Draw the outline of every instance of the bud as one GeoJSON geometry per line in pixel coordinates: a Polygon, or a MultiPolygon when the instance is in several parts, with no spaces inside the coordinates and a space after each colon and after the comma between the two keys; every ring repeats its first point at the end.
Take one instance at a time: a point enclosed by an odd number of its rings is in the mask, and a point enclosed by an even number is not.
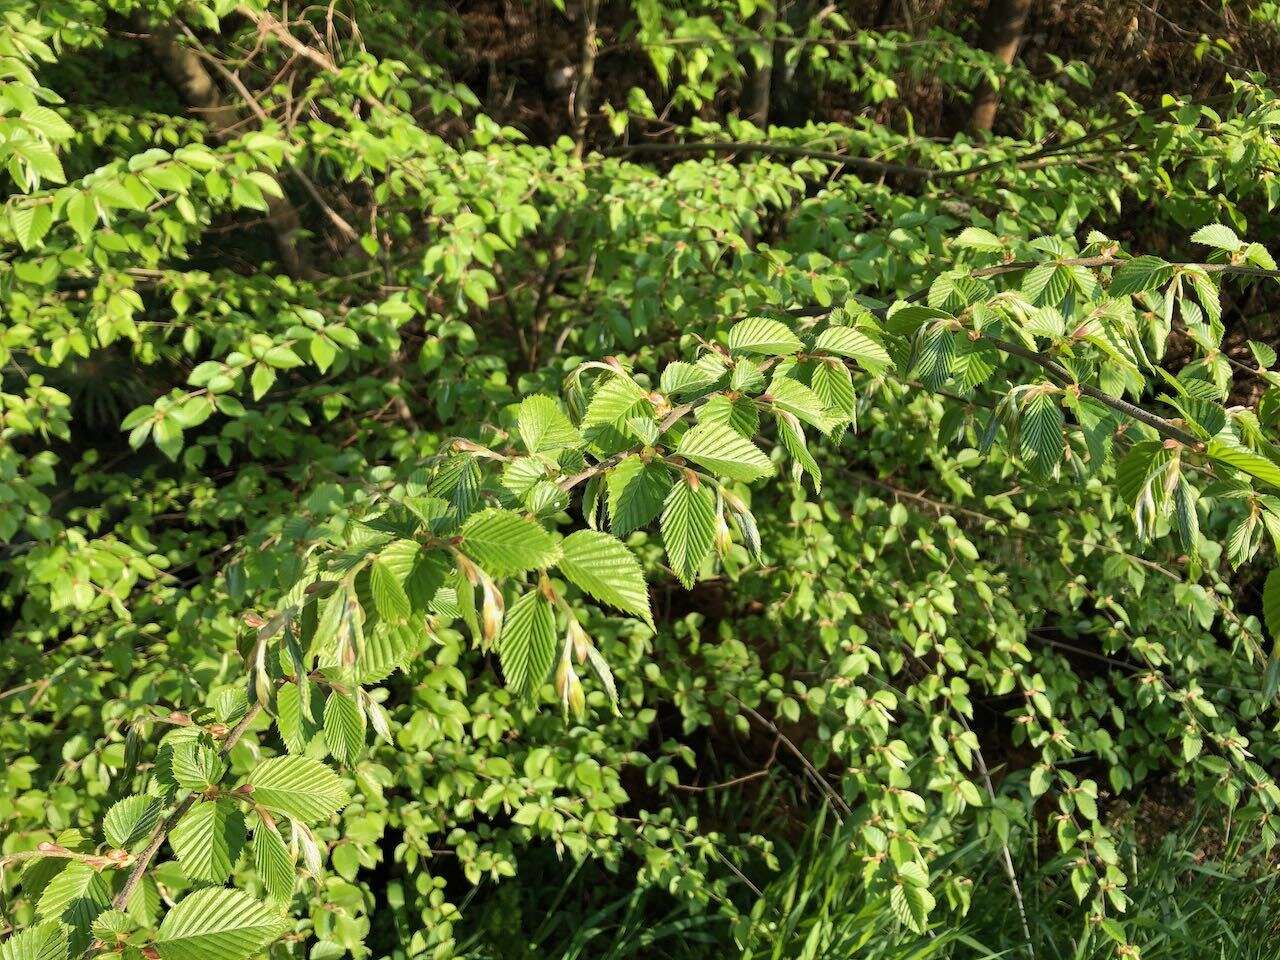
{"type": "Polygon", "coordinates": [[[716,524],[715,543],[717,551],[723,556],[727,554],[732,545],[732,540],[730,530],[724,516],[723,512],[718,512],[716,519],[716,524]]]}
{"type": "Polygon", "coordinates": [[[502,629],[505,608],[503,598],[495,583],[488,576],[481,573],[481,585],[483,593],[482,616],[483,635],[486,647],[495,643],[502,629]]]}
{"type": "Polygon", "coordinates": [[[574,654],[579,664],[585,663],[592,642],[589,636],[576,620],[570,619],[568,630],[568,638],[574,654]]]}
{"type": "Polygon", "coordinates": [[[252,628],[257,629],[265,626],[266,622],[262,617],[252,612],[248,612],[243,615],[243,619],[246,624],[252,628]]]}

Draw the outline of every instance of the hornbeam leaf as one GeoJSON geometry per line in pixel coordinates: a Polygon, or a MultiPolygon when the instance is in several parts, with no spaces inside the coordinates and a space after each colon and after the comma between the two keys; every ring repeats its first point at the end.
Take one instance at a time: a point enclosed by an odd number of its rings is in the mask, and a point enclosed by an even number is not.
{"type": "Polygon", "coordinates": [[[715,497],[705,484],[695,486],[686,479],[675,484],[668,495],[661,518],[661,529],[669,565],[686,588],[691,588],[702,564],[711,551],[715,536],[715,497]]]}
{"type": "Polygon", "coordinates": [[[106,876],[85,862],[71,862],[47,884],[36,906],[37,915],[44,920],[60,920],[72,927],[68,934],[73,954],[78,954],[83,951],[90,938],[90,927],[95,917],[110,905],[111,890],[106,876]]]}
{"type": "Polygon", "coordinates": [[[497,508],[489,508],[471,516],[461,528],[462,550],[492,576],[502,577],[552,565],[558,558],[558,546],[552,534],[536,522],[511,511],[497,508]]]}
{"type": "Polygon", "coordinates": [[[1033,396],[1027,403],[1023,411],[1020,425],[1021,435],[1020,453],[1024,461],[1041,477],[1047,477],[1058,465],[1062,458],[1063,446],[1063,412],[1053,397],[1044,392],[1033,396]]]}
{"type": "Polygon", "coordinates": [[[656,461],[646,462],[639,456],[630,455],[608,473],[605,480],[610,528],[616,536],[623,537],[653,520],[660,513],[664,499],[672,483],[670,472],[664,465],[656,461]]]}
{"type": "Polygon", "coordinates": [[[1120,297],[1157,289],[1168,283],[1173,277],[1173,266],[1159,257],[1149,256],[1140,256],[1126,262],[1115,270],[1108,289],[1109,294],[1113,297],[1120,297]]]}
{"type": "Polygon", "coordinates": [[[167,837],[188,879],[216,884],[224,883],[233,869],[245,842],[246,833],[243,815],[233,800],[224,798],[209,802],[200,802],[191,807],[181,818],[167,837]]]}
{"type": "Polygon", "coordinates": [[[1230,252],[1234,252],[1242,247],[1243,243],[1232,229],[1220,223],[1212,223],[1202,227],[1192,234],[1190,239],[1194,242],[1203,244],[1230,252]]]}
{"type": "Polygon", "coordinates": [[[731,351],[743,353],[751,353],[775,356],[783,356],[797,353],[803,346],[802,342],[791,329],[779,321],[762,317],[754,317],[738,322],[728,333],[728,345],[731,351]]]}
{"type": "Polygon", "coordinates": [[[1280,487],[1280,466],[1269,459],[1251,450],[1230,436],[1228,432],[1209,440],[1206,451],[1209,457],[1244,472],[1273,486],[1280,487]]]}
{"type": "Polygon", "coordinates": [[[369,586],[375,608],[380,618],[391,623],[400,622],[409,617],[411,610],[410,600],[400,580],[386,563],[381,560],[374,560],[369,570],[369,586]]]}
{"type": "Polygon", "coordinates": [[[580,435],[554,398],[543,395],[533,395],[522,400],[517,416],[517,427],[526,448],[531,454],[578,446],[581,442],[580,435]]]}
{"type": "Polygon", "coordinates": [[[225,764],[213,750],[201,744],[179,744],[173,751],[172,766],[172,775],[179,785],[190,790],[201,791],[210,786],[216,786],[225,772],[225,764]]]}
{"type": "Polygon", "coordinates": [[[254,865],[271,898],[287,902],[292,898],[296,877],[296,859],[274,824],[263,818],[255,829],[252,844],[252,853],[254,865]]]}
{"type": "Polygon", "coordinates": [[[332,756],[340,762],[353,764],[364,750],[366,734],[366,718],[353,698],[335,690],[330,693],[325,705],[323,726],[326,743],[332,756]]]}
{"type": "Polygon", "coordinates": [[[791,414],[798,419],[814,427],[824,434],[828,433],[833,425],[827,417],[823,401],[812,389],[796,380],[780,376],[774,378],[764,399],[768,399],[774,407],[791,414]]]}
{"type": "Polygon", "coordinates": [[[549,671],[554,658],[556,641],[555,621],[550,604],[539,590],[535,589],[521,596],[507,611],[499,644],[500,662],[507,685],[520,696],[531,696],[539,687],[549,671]]]}
{"type": "Polygon", "coordinates": [[[279,913],[236,889],[208,888],[191,893],[167,913],[153,942],[162,960],[245,960],[256,955],[283,932],[287,924],[279,913]]]}
{"type": "Polygon", "coordinates": [[[4,943],[0,943],[0,960],[66,960],[69,952],[68,929],[66,925],[57,920],[49,920],[27,927],[19,933],[9,937],[4,943]]]}
{"type": "Polygon", "coordinates": [[[343,807],[350,799],[341,781],[328,766],[315,759],[304,756],[287,756],[268,759],[258,764],[246,780],[253,789],[250,795],[255,803],[269,810],[284,814],[307,823],[316,823],[327,819],[343,807]]]}
{"type": "Polygon", "coordinates": [[[128,849],[131,845],[150,833],[158,821],[161,809],[161,805],[158,799],[145,796],[129,796],[114,804],[104,817],[103,826],[104,837],[108,843],[119,849],[128,849]]]}
{"type": "Polygon", "coordinates": [[[883,373],[892,366],[892,359],[886,349],[863,332],[853,327],[831,327],[819,334],[815,342],[815,349],[854,360],[867,371],[873,374],[883,373]]]}
{"type": "Polygon", "coordinates": [[[676,453],[722,476],[744,482],[750,482],[773,473],[773,465],[767,456],[750,441],[728,427],[707,420],[696,425],[685,433],[677,447],[676,453]]]}
{"type": "Polygon", "coordinates": [[[652,627],[653,622],[648,591],[639,562],[633,553],[618,539],[606,533],[588,530],[579,530],[564,539],[561,544],[562,554],[558,567],[569,580],[593,598],[639,617],[652,627]]]}

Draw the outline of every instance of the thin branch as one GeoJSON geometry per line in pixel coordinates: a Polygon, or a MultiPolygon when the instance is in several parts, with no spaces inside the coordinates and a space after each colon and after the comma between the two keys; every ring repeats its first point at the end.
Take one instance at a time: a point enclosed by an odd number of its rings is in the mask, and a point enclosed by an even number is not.
{"type": "MultiPolygon", "coordinates": [[[[127,909],[129,901],[169,833],[198,798],[199,794],[191,793],[185,798],[155,827],[145,848],[138,855],[123,885],[113,899],[111,908],[122,911],[127,909]]],[[[262,702],[254,702],[236,726],[227,734],[219,751],[221,757],[226,757],[262,710],[262,702]]]]}

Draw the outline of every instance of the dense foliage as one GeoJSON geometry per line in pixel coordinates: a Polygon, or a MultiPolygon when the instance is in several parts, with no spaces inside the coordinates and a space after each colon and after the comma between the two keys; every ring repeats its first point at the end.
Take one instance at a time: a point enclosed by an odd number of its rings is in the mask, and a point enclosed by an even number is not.
{"type": "Polygon", "coordinates": [[[1280,829],[1279,655],[1280,392],[1275,325],[1280,99],[1257,60],[1275,49],[1275,5],[1220,12],[1213,35],[1178,28],[1188,63],[1212,65],[1195,89],[1100,93],[1108,65],[1054,56],[1008,64],[961,13],[898,25],[804,2],[657,2],[454,6],[360,0],[306,7],[252,0],[0,0],[0,153],[8,179],[0,262],[0,670],[0,900],[3,960],[113,955],[163,958],[678,955],[682,956],[1185,955],[1231,927],[1264,931],[1265,872],[1280,829]],[[962,122],[972,92],[999,92],[995,133],[962,122]],[[931,85],[948,91],[948,116],[926,133],[915,121],[931,85]],[[1152,827],[1151,796],[1214,825],[1152,827]]]}

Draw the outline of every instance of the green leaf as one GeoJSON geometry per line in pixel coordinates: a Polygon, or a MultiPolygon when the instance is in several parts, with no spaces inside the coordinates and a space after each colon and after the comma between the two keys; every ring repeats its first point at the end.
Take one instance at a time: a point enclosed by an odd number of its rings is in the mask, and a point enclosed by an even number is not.
{"type": "Polygon", "coordinates": [[[1246,447],[1227,432],[1208,441],[1206,451],[1209,457],[1246,473],[1273,486],[1280,487],[1280,465],[1246,447]]]}
{"type": "Polygon", "coordinates": [[[958,247],[977,250],[983,252],[1000,252],[1004,247],[999,237],[985,229],[971,226],[964,229],[953,243],[958,247]]]}
{"type": "Polygon", "coordinates": [[[852,327],[831,327],[819,334],[815,341],[815,349],[854,360],[867,371],[873,374],[881,374],[893,366],[892,359],[887,350],[861,331],[852,327]]]}
{"type": "Polygon", "coordinates": [[[272,899],[288,902],[292,897],[296,879],[296,859],[275,825],[265,820],[260,821],[254,832],[252,844],[252,855],[255,869],[272,899]]]}
{"type": "Polygon", "coordinates": [[[0,960],[66,960],[69,952],[68,927],[57,920],[48,920],[27,927],[0,944],[0,960]]]}
{"type": "Polygon", "coordinates": [[[502,577],[552,565],[558,558],[558,547],[553,535],[539,524],[511,511],[497,508],[489,508],[471,516],[461,529],[462,551],[493,577],[502,577]]]}
{"type": "Polygon", "coordinates": [[[555,655],[556,629],[551,605],[539,590],[535,589],[521,596],[507,611],[499,643],[500,660],[506,683],[517,695],[527,697],[533,695],[546,677],[555,655]]]}
{"type": "Polygon", "coordinates": [[[246,831],[244,817],[233,799],[222,798],[214,801],[197,803],[184,814],[170,833],[168,839],[187,877],[193,880],[217,884],[224,883],[233,869],[245,842],[246,831]]]}
{"type": "Polygon", "coordinates": [[[343,807],[350,800],[345,787],[329,767],[317,760],[304,756],[288,756],[269,759],[258,764],[245,782],[253,788],[251,798],[253,802],[269,810],[289,816],[306,823],[315,823],[326,820],[343,807]]]}
{"type": "Polygon", "coordinates": [[[1280,567],[1270,571],[1265,581],[1262,595],[1264,620],[1269,633],[1274,640],[1280,643],[1280,567]]]}
{"type": "Polygon", "coordinates": [[[383,560],[374,560],[370,567],[369,584],[374,606],[380,618],[390,623],[398,623],[408,618],[411,612],[410,600],[400,580],[383,560]]]}
{"type": "Polygon", "coordinates": [[[750,353],[777,356],[783,356],[796,353],[802,348],[803,344],[793,331],[780,321],[762,317],[754,317],[738,322],[728,333],[728,345],[731,351],[741,353],[750,353]]]}
{"type": "Polygon", "coordinates": [[[106,814],[103,821],[103,831],[106,841],[115,848],[126,849],[150,833],[158,822],[161,809],[161,805],[158,799],[146,796],[129,796],[115,803],[106,814]]]}
{"type": "Polygon", "coordinates": [[[543,395],[533,395],[522,400],[517,416],[518,430],[527,450],[531,453],[537,453],[579,446],[582,441],[580,434],[563,412],[555,398],[543,395]]]}
{"type": "Polygon", "coordinates": [[[715,536],[715,497],[705,484],[692,482],[687,478],[673,485],[665,503],[661,521],[661,529],[669,565],[686,588],[691,588],[702,564],[711,551],[715,536]]]}
{"type": "Polygon", "coordinates": [[[773,465],[766,455],[750,441],[731,429],[716,423],[705,421],[696,425],[685,433],[677,447],[676,454],[696,463],[721,476],[744,482],[750,482],[773,473],[773,465]]]}
{"type": "Polygon", "coordinates": [[[1071,270],[1053,261],[1038,264],[1026,272],[1021,288],[1024,296],[1034,303],[1044,306],[1058,306],[1073,287],[1071,270]]]}
{"type": "Polygon", "coordinates": [[[558,567],[568,580],[597,600],[639,617],[653,627],[648,590],[639,562],[631,550],[616,538],[606,533],[588,530],[580,530],[563,539],[561,546],[562,554],[558,567]]]}
{"type": "Polygon", "coordinates": [[[1240,249],[1244,244],[1232,229],[1220,223],[1213,223],[1202,227],[1192,234],[1190,239],[1194,242],[1230,252],[1240,249]]]}
{"type": "Polygon", "coordinates": [[[935,904],[935,899],[926,887],[909,882],[904,883],[900,882],[893,887],[890,893],[890,904],[894,914],[903,924],[918,933],[925,933],[928,916],[935,904]]]}
{"type": "Polygon", "coordinates": [[[72,861],[45,886],[36,907],[37,916],[45,920],[60,920],[71,927],[68,936],[73,954],[81,953],[90,939],[90,927],[96,916],[109,906],[111,891],[107,876],[85,863],[72,861]]]}
{"type": "Polygon", "coordinates": [[[282,934],[287,925],[279,913],[238,890],[211,888],[196,891],[188,895],[165,915],[153,944],[163,960],[249,960],[282,934]]]}
{"type": "Polygon", "coordinates": [[[174,780],[181,786],[192,791],[201,791],[219,783],[226,770],[225,764],[213,750],[201,744],[184,743],[176,746],[173,753],[172,770],[174,780]]]}
{"type": "Polygon", "coordinates": [[[801,421],[814,427],[824,434],[828,433],[833,425],[827,418],[823,401],[811,388],[789,377],[779,376],[774,378],[764,399],[772,403],[774,407],[791,414],[801,421]]]}
{"type": "Polygon", "coordinates": [[[645,462],[640,456],[630,455],[607,473],[605,480],[610,528],[616,536],[623,537],[647,524],[658,516],[672,481],[669,469],[658,461],[645,462]]]}
{"type": "Polygon", "coordinates": [[[340,762],[353,764],[363,752],[366,738],[366,719],[358,704],[352,697],[335,690],[330,693],[325,705],[323,726],[326,743],[332,756],[340,762]]]}
{"type": "Polygon", "coordinates": [[[1023,459],[1039,477],[1048,477],[1061,462],[1064,444],[1063,435],[1063,413],[1054,397],[1046,393],[1040,393],[1031,397],[1023,409],[1020,426],[1021,434],[1020,452],[1023,459]]]}
{"type": "Polygon", "coordinates": [[[1173,266],[1157,256],[1141,256],[1125,262],[1114,271],[1108,291],[1111,296],[1116,297],[1131,295],[1164,287],[1173,277],[1173,266]]]}

